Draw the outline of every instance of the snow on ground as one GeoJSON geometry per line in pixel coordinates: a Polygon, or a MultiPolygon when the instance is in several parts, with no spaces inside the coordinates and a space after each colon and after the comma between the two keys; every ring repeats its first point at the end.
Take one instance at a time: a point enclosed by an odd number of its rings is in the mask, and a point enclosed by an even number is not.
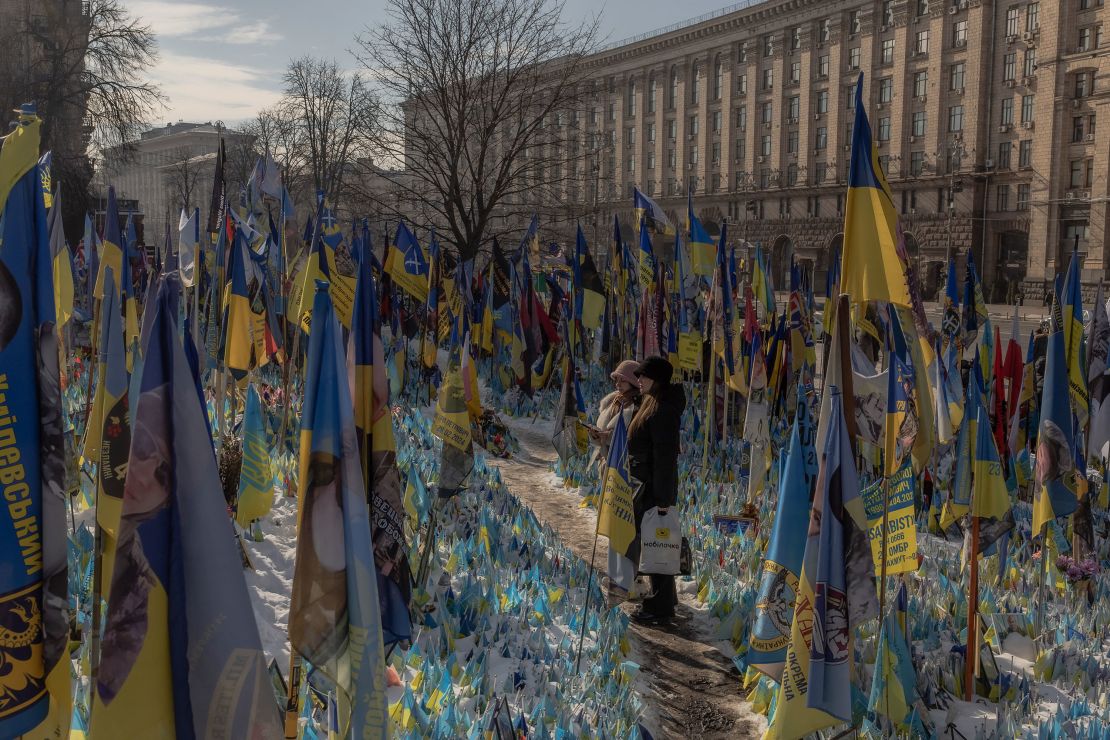
{"type": "Polygon", "coordinates": [[[244,537],[247,552],[254,568],[244,571],[264,650],[269,658],[276,658],[284,676],[288,673],[289,659],[288,620],[296,551],[297,497],[288,497],[277,489],[272,510],[260,523],[264,538],[260,543],[244,537]]]}

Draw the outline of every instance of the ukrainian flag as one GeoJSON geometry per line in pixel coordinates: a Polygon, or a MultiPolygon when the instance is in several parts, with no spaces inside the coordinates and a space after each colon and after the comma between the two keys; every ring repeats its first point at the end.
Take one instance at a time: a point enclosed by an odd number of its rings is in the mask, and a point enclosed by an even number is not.
{"type": "Polygon", "coordinates": [[[605,309],[605,290],[593,259],[589,251],[580,223],[577,228],[576,245],[576,255],[574,268],[575,294],[575,318],[585,329],[600,329],[605,309]]]}
{"type": "Polygon", "coordinates": [[[242,466],[239,480],[235,519],[241,528],[246,529],[255,520],[268,514],[273,504],[274,488],[269,446],[263,420],[259,393],[252,382],[247,389],[247,397],[243,421],[242,466]]]}
{"type": "Polygon", "coordinates": [[[879,161],[879,153],[873,142],[871,129],[863,103],[863,72],[858,77],[855,95],[855,117],[843,238],[842,274],[842,291],[850,296],[853,303],[880,300],[903,306],[910,306],[897,214],[888,182],[879,161]]]}
{"type": "Polygon", "coordinates": [[[650,227],[658,234],[668,236],[675,234],[674,227],[664,210],[653,200],[641,192],[638,188],[634,188],[634,197],[633,212],[635,221],[647,220],[650,227]]]}
{"type": "Polygon", "coordinates": [[[418,301],[426,303],[428,296],[429,265],[415,237],[402,220],[398,225],[393,243],[390,247],[384,270],[390,275],[394,282],[418,301]]]}
{"type": "Polygon", "coordinates": [[[130,269],[124,271],[123,249],[117,202],[114,186],[109,186],[105,212],[105,218],[99,258],[99,266],[94,292],[95,297],[102,301],[104,297],[104,278],[105,270],[110,267],[121,283],[119,287],[122,293],[122,284],[130,275],[130,269]]]}
{"type": "Polygon", "coordinates": [[[639,229],[639,286],[641,294],[650,295],[655,280],[655,260],[650,236],[646,219],[641,219],[639,229]]]}
{"type": "Polygon", "coordinates": [[[636,519],[633,503],[633,494],[630,475],[628,469],[627,430],[623,414],[620,414],[610,445],[602,491],[602,501],[598,511],[597,532],[608,537],[613,551],[627,557],[629,548],[636,536],[636,519]]]}
{"type": "Polygon", "coordinates": [[[252,338],[252,315],[247,283],[247,246],[241,230],[236,228],[230,259],[230,291],[227,298],[225,313],[224,346],[224,363],[236,380],[245,378],[250,368],[255,364],[252,357],[254,342],[252,338]]]}
{"type": "Polygon", "coordinates": [[[904,631],[899,625],[895,613],[890,613],[883,619],[879,639],[868,707],[869,712],[885,716],[899,729],[908,729],[915,704],[918,700],[916,689],[916,677],[904,631]]]}
{"type": "MultiPolygon", "coordinates": [[[[66,324],[73,313],[75,289],[72,256],[65,237],[62,220],[62,210],[60,189],[51,194],[50,187],[51,174],[48,165],[42,171],[44,198],[47,202],[48,211],[47,222],[53,275],[56,325],[60,328],[66,324]]],[[[42,159],[47,160],[49,153],[42,159]]]]}
{"type": "Polygon", "coordinates": [[[1064,332],[1059,322],[1060,308],[1058,304],[1054,309],[1054,328],[1048,339],[1042,406],[1037,440],[1036,467],[1036,484],[1034,499],[1032,531],[1035,535],[1041,533],[1046,524],[1056,518],[1072,514],[1078,507],[1072,410],[1069,395],[1064,332]]]}
{"type": "Polygon", "coordinates": [[[204,409],[174,321],[179,309],[176,284],[163,282],[157,299],[137,409],[115,555],[116,565],[109,592],[98,676],[93,690],[91,738],[156,737],[277,737],[282,730],[234,538],[211,536],[229,526],[204,409]]]}
{"type": "Polygon", "coordinates": [[[688,195],[689,249],[692,273],[699,276],[711,276],[716,263],[715,244],[695,215],[692,205],[692,195],[688,195]]]}
{"type": "Polygon", "coordinates": [[[1001,520],[1010,509],[1010,500],[1005,476],[987,410],[980,393],[976,392],[974,396],[974,412],[977,417],[975,451],[972,467],[972,472],[974,477],[971,514],[982,519],[992,519],[1001,520]]]}
{"type": "Polygon", "coordinates": [[[1062,307],[1063,330],[1069,389],[1072,405],[1077,421],[1077,429],[1086,430],[1090,409],[1090,397],[1086,374],[1087,365],[1084,348],[1083,310],[1079,276],[1078,255],[1073,251],[1064,285],[1062,307]]]}
{"type": "Polygon", "coordinates": [[[888,344],[889,356],[886,417],[884,440],[884,475],[889,478],[895,474],[901,466],[904,458],[913,447],[918,428],[915,423],[904,428],[907,417],[916,414],[913,391],[915,386],[914,368],[905,355],[906,344],[896,312],[891,311],[890,340],[888,344]]]}

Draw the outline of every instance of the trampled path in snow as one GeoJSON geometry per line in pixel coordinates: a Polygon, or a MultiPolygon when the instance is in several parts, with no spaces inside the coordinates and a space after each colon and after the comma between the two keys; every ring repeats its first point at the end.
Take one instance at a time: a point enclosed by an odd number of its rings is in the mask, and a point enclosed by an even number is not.
{"type": "MultiPolygon", "coordinates": [[[[629,631],[633,660],[642,666],[636,681],[647,708],[642,722],[656,739],[693,738],[703,739],[759,737],[766,723],[764,718],[754,713],[742,694],[741,677],[730,660],[716,648],[709,616],[679,580],[680,602],[674,622],[665,628],[646,627],[632,621],[629,631]]],[[[505,419],[520,444],[520,451],[507,461],[490,457],[487,463],[500,468],[503,480],[515,496],[532,508],[540,522],[549,525],[574,553],[589,563],[595,539],[596,510],[580,507],[579,492],[566,488],[550,468],[557,456],[551,443],[551,422],[545,420],[505,419]]],[[[599,537],[594,561],[599,579],[606,576],[608,544],[606,537],[599,537]]],[[[629,610],[635,607],[628,603],[621,608],[629,610]]]]}

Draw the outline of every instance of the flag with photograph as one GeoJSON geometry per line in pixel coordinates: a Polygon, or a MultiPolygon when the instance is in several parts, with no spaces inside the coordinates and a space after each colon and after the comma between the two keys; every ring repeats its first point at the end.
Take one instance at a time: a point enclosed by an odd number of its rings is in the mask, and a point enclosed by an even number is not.
{"type": "Polygon", "coordinates": [[[638,224],[642,221],[647,221],[649,227],[659,235],[673,235],[675,231],[674,226],[663,209],[652,199],[641,192],[638,188],[634,188],[633,199],[633,220],[638,224]]]}
{"type": "Polygon", "coordinates": [[[13,131],[0,140],[0,303],[0,478],[6,487],[0,548],[5,566],[0,573],[0,622],[9,638],[0,642],[1,686],[3,690],[3,708],[0,712],[0,736],[49,737],[68,736],[70,715],[70,662],[67,650],[68,624],[65,465],[53,263],[44,186],[47,173],[38,165],[41,121],[25,106],[13,131]]]}
{"type": "Polygon", "coordinates": [[[1092,313],[1091,329],[1087,347],[1087,359],[1088,363],[1087,376],[1091,410],[1088,437],[1088,457],[1105,459],[1107,455],[1107,447],[1110,443],[1110,322],[1103,297],[1103,289],[1100,281],[1092,313]]]}
{"type": "Polygon", "coordinates": [[[204,409],[175,324],[179,289],[176,280],[163,281],[154,310],[158,312],[145,357],[118,531],[115,562],[107,606],[99,669],[94,690],[90,738],[153,737],[275,737],[282,729],[235,539],[228,518],[204,409]]]}
{"type": "Polygon", "coordinates": [[[1059,317],[1059,304],[1054,309],[1054,324],[1047,343],[1042,406],[1036,444],[1036,486],[1034,493],[1032,532],[1037,535],[1050,520],[1073,513],[1078,506],[1073,421],[1065,349],[1065,336],[1059,317]]]}
{"type": "Polygon", "coordinates": [[[891,191],[880,161],[879,149],[875,145],[864,104],[863,91],[864,74],[860,72],[855,91],[855,121],[852,130],[852,141],[844,224],[841,278],[841,291],[849,295],[853,303],[878,300],[907,307],[911,305],[905,269],[905,255],[900,252],[900,229],[891,191]]]}
{"type": "Polygon", "coordinates": [[[326,285],[317,284],[313,312],[313,325],[309,341],[300,441],[299,506],[297,553],[289,616],[290,647],[335,684],[340,702],[340,732],[347,737],[389,737],[386,709],[384,651],[371,530],[346,367],[339,326],[326,285]]]}
{"type": "MultiPolygon", "coordinates": [[[[401,486],[389,398],[389,389],[381,331],[381,317],[369,258],[358,260],[358,274],[351,337],[352,349],[348,353],[348,370],[354,406],[354,418],[370,512],[375,562],[378,575],[378,594],[381,605],[383,639],[387,645],[412,638],[408,606],[411,598],[412,579],[405,533],[401,486]]],[[[364,246],[364,254],[371,252],[368,240],[364,246]]]]}

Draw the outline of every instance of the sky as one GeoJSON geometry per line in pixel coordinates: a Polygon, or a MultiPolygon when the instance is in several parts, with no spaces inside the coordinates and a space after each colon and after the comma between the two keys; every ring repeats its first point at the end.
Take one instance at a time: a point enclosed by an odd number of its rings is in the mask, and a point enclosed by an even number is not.
{"type": "MultiPolygon", "coordinates": [[[[128,10],[153,28],[159,40],[160,62],[150,73],[169,98],[167,109],[157,116],[158,122],[220,120],[229,125],[254,117],[255,112],[274,103],[280,94],[282,72],[290,60],[306,55],[336,59],[342,67],[357,68],[352,52],[355,34],[386,19],[386,0],[214,0],[199,2],[168,0],[122,0],[128,10]]],[[[600,11],[601,36],[608,41],[617,41],[707,13],[729,4],[729,0],[685,0],[682,4],[650,0],[565,0],[564,16],[568,22],[580,21],[600,11]]]]}

